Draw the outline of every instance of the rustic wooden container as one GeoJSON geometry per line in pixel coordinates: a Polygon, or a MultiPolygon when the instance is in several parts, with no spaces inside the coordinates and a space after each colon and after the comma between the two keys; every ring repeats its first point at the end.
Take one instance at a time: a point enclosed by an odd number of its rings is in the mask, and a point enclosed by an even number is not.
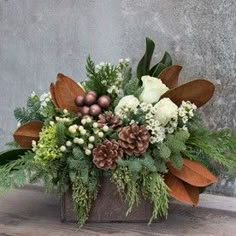
{"type": "MultiPolygon", "coordinates": [[[[139,205],[134,207],[131,213],[127,217],[126,214],[128,208],[127,203],[123,200],[122,200],[115,186],[110,181],[108,178],[104,178],[99,192],[96,201],[95,201],[90,213],[90,216],[87,222],[101,222],[105,223],[112,222],[148,222],[152,213],[152,205],[148,201],[142,200],[139,205]]],[[[61,199],[61,222],[77,222],[73,207],[71,192],[67,192],[61,199]]]]}

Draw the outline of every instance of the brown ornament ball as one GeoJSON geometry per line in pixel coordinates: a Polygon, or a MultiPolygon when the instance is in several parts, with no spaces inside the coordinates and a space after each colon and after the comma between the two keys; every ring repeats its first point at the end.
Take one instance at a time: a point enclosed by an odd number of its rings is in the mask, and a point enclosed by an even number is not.
{"type": "Polygon", "coordinates": [[[93,95],[97,98],[97,93],[94,91],[89,91],[88,94],[92,94],[93,95]]]}
{"type": "Polygon", "coordinates": [[[79,96],[76,97],[75,102],[77,106],[83,106],[84,104],[84,96],[79,95],[79,96]]]}
{"type": "Polygon", "coordinates": [[[109,106],[111,102],[111,98],[109,96],[105,95],[104,95],[100,97],[99,96],[98,102],[99,106],[103,107],[101,108],[105,108],[109,107],[109,106]]]}
{"type": "Polygon", "coordinates": [[[99,116],[97,115],[101,114],[102,110],[100,106],[96,104],[95,104],[91,106],[89,110],[89,114],[92,116],[99,116]]]}
{"type": "Polygon", "coordinates": [[[84,103],[89,106],[93,105],[96,101],[96,96],[94,94],[88,93],[85,95],[84,103]]]}
{"type": "Polygon", "coordinates": [[[87,106],[83,106],[81,109],[82,116],[83,115],[88,115],[89,113],[90,108],[87,106]]]}

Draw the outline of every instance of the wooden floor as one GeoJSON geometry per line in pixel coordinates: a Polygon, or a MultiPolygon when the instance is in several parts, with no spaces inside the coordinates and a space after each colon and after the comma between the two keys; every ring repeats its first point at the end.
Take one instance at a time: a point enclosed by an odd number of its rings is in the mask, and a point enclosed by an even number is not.
{"type": "Polygon", "coordinates": [[[0,236],[76,236],[80,235],[89,236],[93,236],[110,235],[114,236],[123,235],[137,236],[144,235],[166,235],[164,236],[173,235],[202,235],[232,236],[236,235],[236,198],[230,198],[217,196],[209,198],[209,195],[205,194],[201,195],[200,207],[196,208],[189,207],[173,202],[170,206],[170,211],[168,219],[152,225],[150,227],[143,223],[137,224],[124,224],[120,223],[104,224],[88,224],[79,230],[76,224],[68,224],[60,223],[59,218],[59,201],[56,196],[43,194],[39,187],[30,187],[20,190],[15,190],[0,197],[0,236]]]}

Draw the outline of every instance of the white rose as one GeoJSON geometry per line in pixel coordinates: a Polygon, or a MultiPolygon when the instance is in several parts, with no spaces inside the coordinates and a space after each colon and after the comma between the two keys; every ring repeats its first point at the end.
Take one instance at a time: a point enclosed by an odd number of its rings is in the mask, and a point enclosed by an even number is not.
{"type": "Polygon", "coordinates": [[[178,106],[174,103],[168,98],[162,98],[154,107],[154,117],[159,121],[161,125],[165,126],[171,119],[177,119],[178,113],[178,106]]]}
{"type": "Polygon", "coordinates": [[[140,100],[146,103],[153,103],[157,102],[164,93],[168,90],[169,90],[167,86],[164,84],[163,84],[161,80],[157,78],[149,76],[142,76],[141,79],[143,83],[143,90],[140,96],[140,100]]]}
{"type": "Polygon", "coordinates": [[[121,99],[118,104],[115,108],[115,113],[118,114],[119,114],[121,110],[125,107],[125,108],[129,108],[131,110],[135,110],[139,104],[140,103],[138,99],[135,96],[131,95],[127,95],[129,96],[125,96],[122,98],[121,99]]]}

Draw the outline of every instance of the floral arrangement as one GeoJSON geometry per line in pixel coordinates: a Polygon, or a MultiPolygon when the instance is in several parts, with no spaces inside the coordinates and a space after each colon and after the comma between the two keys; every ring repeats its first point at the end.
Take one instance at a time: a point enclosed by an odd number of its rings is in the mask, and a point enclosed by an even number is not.
{"type": "Polygon", "coordinates": [[[87,80],[80,84],[62,74],[58,74],[56,82],[50,85],[50,92],[39,96],[34,93],[28,98],[27,107],[15,109],[15,116],[19,123],[19,127],[14,133],[14,142],[10,143],[11,149],[0,154],[0,187],[1,191],[15,187],[20,187],[29,182],[44,181],[46,190],[57,190],[61,195],[71,188],[73,201],[80,225],[84,224],[88,218],[90,209],[98,194],[103,176],[110,178],[112,184],[116,185],[119,193],[128,203],[127,215],[143,197],[153,203],[153,212],[150,218],[150,222],[159,216],[167,216],[170,196],[180,201],[197,205],[200,193],[208,186],[216,182],[220,171],[227,171],[232,174],[236,174],[236,137],[228,130],[211,131],[205,127],[199,113],[198,109],[209,101],[214,92],[214,86],[210,81],[203,79],[197,79],[178,86],[178,79],[182,66],[173,64],[171,57],[166,51],[160,62],[151,67],[151,61],[155,46],[154,42],[146,37],[146,52],[138,64],[137,70],[133,72],[128,59],[122,60],[116,65],[105,63],[95,64],[89,56],[87,60],[87,80]]]}

